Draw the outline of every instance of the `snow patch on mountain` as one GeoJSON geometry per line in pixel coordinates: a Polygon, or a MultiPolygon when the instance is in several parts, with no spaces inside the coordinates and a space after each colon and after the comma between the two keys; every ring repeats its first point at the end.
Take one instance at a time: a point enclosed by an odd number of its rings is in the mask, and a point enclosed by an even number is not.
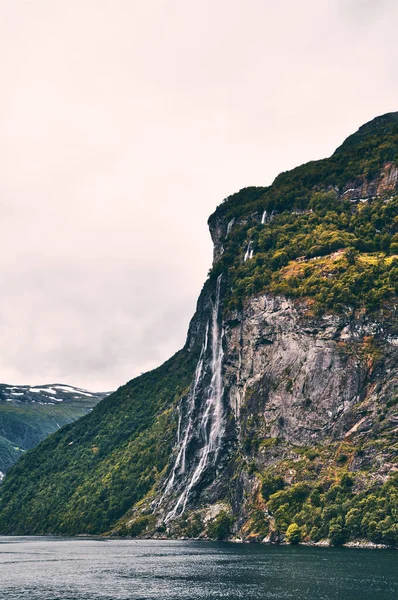
{"type": "Polygon", "coordinates": [[[56,402],[74,401],[86,398],[98,398],[102,399],[110,394],[110,392],[102,392],[96,393],[90,392],[84,389],[64,384],[49,384],[33,386],[13,385],[0,384],[0,401],[29,403],[52,404],[56,402]]]}

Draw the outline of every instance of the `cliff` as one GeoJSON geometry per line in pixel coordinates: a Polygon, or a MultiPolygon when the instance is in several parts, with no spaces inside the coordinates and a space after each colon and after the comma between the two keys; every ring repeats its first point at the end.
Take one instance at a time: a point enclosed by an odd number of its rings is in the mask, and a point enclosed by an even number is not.
{"type": "Polygon", "coordinates": [[[213,267],[200,296],[184,348],[159,369],[139,377],[101,402],[89,416],[60,431],[20,460],[7,477],[1,489],[0,531],[4,533],[110,533],[118,535],[227,538],[233,536],[251,540],[330,540],[335,544],[358,539],[396,545],[398,541],[397,505],[398,496],[397,436],[398,332],[396,309],[398,282],[398,113],[391,113],[366,124],[330,157],[281,174],[269,188],[247,188],[226,199],[208,220],[214,245],[213,267]]]}

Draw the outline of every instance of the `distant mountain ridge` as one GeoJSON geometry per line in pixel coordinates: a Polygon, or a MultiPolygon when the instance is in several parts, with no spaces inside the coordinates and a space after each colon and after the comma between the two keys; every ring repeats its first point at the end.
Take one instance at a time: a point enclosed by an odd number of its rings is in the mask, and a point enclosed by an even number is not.
{"type": "Polygon", "coordinates": [[[52,433],[64,425],[72,422],[91,411],[98,402],[110,393],[93,393],[81,388],[63,384],[50,384],[30,386],[26,385],[11,385],[2,383],[0,387],[0,482],[9,468],[26,450],[31,449],[52,433]]]}
{"type": "Polygon", "coordinates": [[[42,403],[62,402],[66,400],[88,397],[94,398],[98,397],[102,398],[111,393],[111,392],[92,393],[84,389],[69,385],[55,383],[57,384],[50,384],[30,386],[26,385],[14,385],[0,384],[0,401],[11,401],[15,400],[21,402],[34,402],[38,401],[42,403]]]}

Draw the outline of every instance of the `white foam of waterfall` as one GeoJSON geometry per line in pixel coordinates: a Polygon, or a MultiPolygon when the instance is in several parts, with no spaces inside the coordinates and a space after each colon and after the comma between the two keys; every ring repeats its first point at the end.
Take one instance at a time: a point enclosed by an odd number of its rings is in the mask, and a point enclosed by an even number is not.
{"type": "Polygon", "coordinates": [[[261,224],[265,224],[265,223],[267,216],[267,212],[265,209],[262,215],[261,224]]]}
{"type": "Polygon", "coordinates": [[[253,248],[252,247],[252,243],[253,242],[249,241],[244,257],[244,262],[245,262],[250,259],[253,258],[254,252],[253,248]]]}
{"type": "Polygon", "coordinates": [[[178,417],[177,436],[177,444],[180,444],[181,438],[181,430],[182,412],[181,403],[180,403],[177,410],[178,412],[178,417]]]}
{"type": "Polygon", "coordinates": [[[208,344],[209,322],[206,326],[205,337],[202,346],[201,351],[195,372],[194,382],[191,393],[189,397],[189,403],[187,415],[188,423],[182,441],[181,440],[182,407],[180,403],[178,410],[179,412],[179,418],[177,436],[177,442],[180,446],[173,468],[168,480],[163,494],[159,502],[159,506],[167,494],[173,487],[177,471],[181,473],[185,473],[186,457],[186,451],[193,424],[192,416],[195,405],[195,400],[198,384],[202,375],[204,358],[208,344]]]}
{"type": "Polygon", "coordinates": [[[226,236],[227,238],[230,233],[232,228],[232,227],[235,221],[235,218],[233,218],[228,222],[226,236]]]}
{"type": "MultiPolygon", "coordinates": [[[[222,343],[224,333],[218,324],[220,300],[220,292],[222,275],[218,275],[215,300],[213,304],[211,324],[211,378],[210,383],[204,391],[205,403],[199,426],[200,436],[204,443],[200,451],[199,460],[174,507],[167,515],[165,521],[167,522],[184,513],[191,491],[199,481],[208,464],[211,457],[214,465],[220,450],[225,428],[224,422],[222,398],[223,394],[222,371],[223,350],[222,343]]],[[[165,493],[170,490],[175,478],[177,462],[181,462],[181,473],[185,472],[185,454],[187,445],[193,426],[193,420],[189,419],[183,445],[180,450],[181,458],[177,457],[176,464],[173,470],[172,484],[167,486],[165,493]]],[[[199,361],[192,396],[192,402],[194,407],[197,388],[203,369],[203,360],[206,350],[204,349],[202,357],[199,361]]]]}

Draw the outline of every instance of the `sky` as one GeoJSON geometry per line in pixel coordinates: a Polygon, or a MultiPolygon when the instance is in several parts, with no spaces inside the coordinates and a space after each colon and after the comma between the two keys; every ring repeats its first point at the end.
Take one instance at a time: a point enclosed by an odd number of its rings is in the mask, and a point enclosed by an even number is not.
{"type": "Polygon", "coordinates": [[[0,212],[1,218],[0,381],[15,384],[67,383],[96,391],[115,389],[135,376],[158,365],[183,346],[188,325],[211,263],[212,247],[206,220],[225,197],[248,185],[269,185],[278,173],[308,161],[330,155],[350,133],[375,116],[398,109],[398,2],[390,0],[200,0],[0,0],[0,212]]]}

